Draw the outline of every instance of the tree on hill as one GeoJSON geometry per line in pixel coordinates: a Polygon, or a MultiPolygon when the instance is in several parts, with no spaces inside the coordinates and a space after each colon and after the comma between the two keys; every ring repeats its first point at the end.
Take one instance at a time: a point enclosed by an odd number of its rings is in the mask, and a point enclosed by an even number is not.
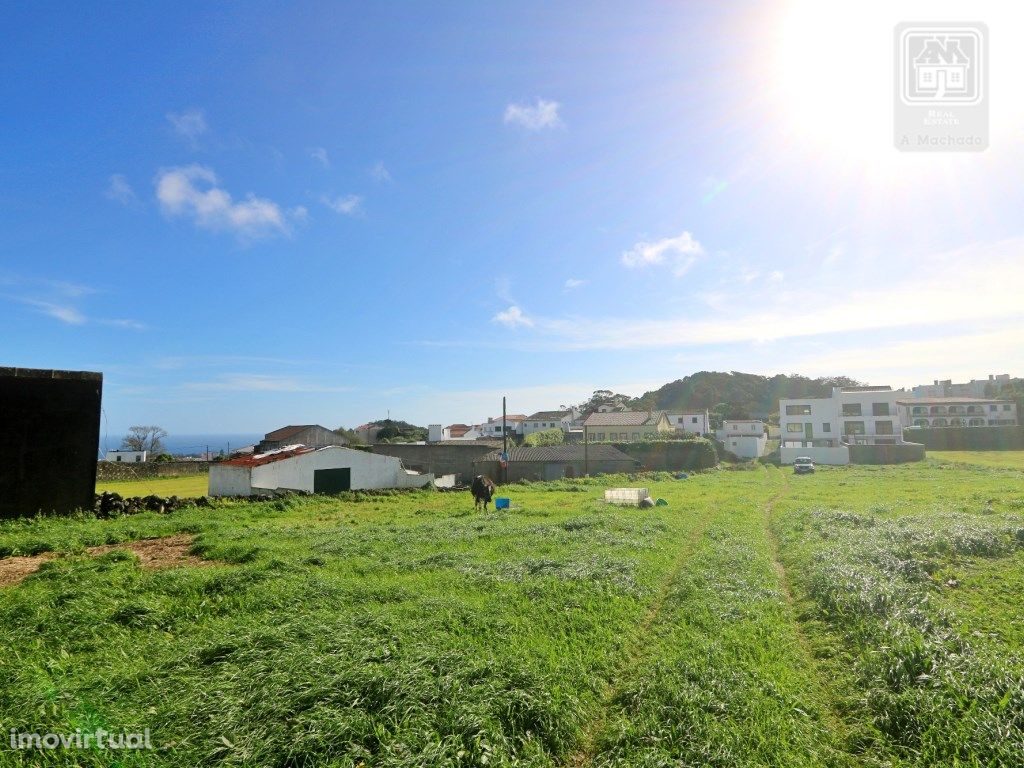
{"type": "Polygon", "coordinates": [[[121,446],[122,450],[143,451],[156,455],[164,453],[164,445],[163,440],[169,434],[159,426],[147,426],[137,425],[130,428],[127,435],[123,438],[121,446]]]}
{"type": "Polygon", "coordinates": [[[780,398],[821,397],[830,396],[833,386],[854,386],[858,384],[856,380],[843,376],[826,377],[814,379],[796,374],[780,374],[770,377],[739,372],[714,372],[702,371],[667,384],[657,390],[645,393],[635,401],[638,408],[649,410],[681,411],[706,409],[721,414],[726,418],[738,418],[775,413],[780,398]]]}
{"type": "Polygon", "coordinates": [[[349,445],[361,445],[365,441],[354,431],[340,426],[332,431],[343,437],[347,440],[349,445]]]}
{"type": "Polygon", "coordinates": [[[388,443],[412,442],[425,441],[428,436],[428,428],[420,427],[401,420],[384,419],[374,422],[379,428],[376,439],[377,442],[388,443]]]}

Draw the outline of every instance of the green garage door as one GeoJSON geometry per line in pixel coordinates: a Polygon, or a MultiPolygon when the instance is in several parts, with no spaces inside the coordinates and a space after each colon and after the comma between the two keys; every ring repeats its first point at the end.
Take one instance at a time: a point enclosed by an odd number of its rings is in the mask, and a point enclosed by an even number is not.
{"type": "Polygon", "coordinates": [[[333,469],[323,469],[314,471],[314,493],[332,494],[351,489],[351,468],[335,468],[333,469]]]}

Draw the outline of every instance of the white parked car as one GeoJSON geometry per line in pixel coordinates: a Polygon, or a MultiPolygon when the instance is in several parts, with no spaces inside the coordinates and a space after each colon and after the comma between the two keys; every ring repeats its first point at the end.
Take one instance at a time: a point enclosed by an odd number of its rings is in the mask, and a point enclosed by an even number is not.
{"type": "Polygon", "coordinates": [[[795,474],[807,474],[815,472],[815,467],[813,461],[810,457],[797,457],[794,461],[793,465],[795,474]]]}

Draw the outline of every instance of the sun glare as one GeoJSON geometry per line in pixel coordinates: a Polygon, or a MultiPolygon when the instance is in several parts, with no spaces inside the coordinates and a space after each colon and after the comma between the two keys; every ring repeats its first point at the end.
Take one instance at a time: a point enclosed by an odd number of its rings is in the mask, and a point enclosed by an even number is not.
{"type": "Polygon", "coordinates": [[[965,153],[929,153],[923,162],[918,153],[898,152],[893,144],[894,27],[903,21],[982,21],[989,26],[990,149],[1013,149],[1020,144],[1024,94],[1015,81],[1023,69],[1016,60],[1016,37],[1024,28],[1024,12],[1018,3],[984,2],[967,5],[942,2],[875,3],[817,2],[798,0],[779,7],[771,23],[765,69],[760,75],[778,131],[789,146],[835,169],[848,169],[878,182],[887,183],[918,164],[937,174],[946,172],[964,162],[965,153]]]}

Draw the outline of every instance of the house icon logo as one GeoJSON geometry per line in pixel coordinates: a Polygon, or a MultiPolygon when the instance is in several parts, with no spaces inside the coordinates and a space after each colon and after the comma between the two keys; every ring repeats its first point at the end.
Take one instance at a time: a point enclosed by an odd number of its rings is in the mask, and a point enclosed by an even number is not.
{"type": "Polygon", "coordinates": [[[899,70],[900,98],[906,104],[933,104],[937,105],[976,104],[982,100],[983,37],[980,29],[968,27],[908,27],[903,29],[899,41],[899,70]]]}

